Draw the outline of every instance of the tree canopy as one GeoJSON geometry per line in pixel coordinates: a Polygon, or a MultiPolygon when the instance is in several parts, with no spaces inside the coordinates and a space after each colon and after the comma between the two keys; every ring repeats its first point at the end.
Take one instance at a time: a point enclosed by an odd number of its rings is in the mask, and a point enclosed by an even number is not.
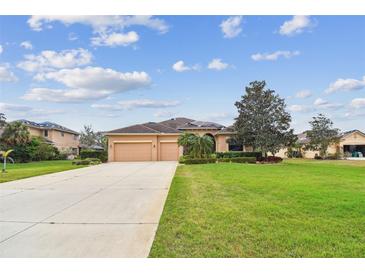
{"type": "Polygon", "coordinates": [[[293,132],[293,129],[290,128],[291,118],[290,114],[285,110],[286,106],[285,101],[273,90],[266,88],[266,81],[253,81],[245,89],[245,93],[241,98],[241,100],[236,102],[235,105],[237,107],[239,115],[235,120],[234,126],[237,133],[237,140],[242,144],[246,146],[251,146],[255,151],[260,151],[266,156],[269,151],[274,155],[276,153],[283,147],[296,141],[296,137],[293,132]]]}
{"type": "Polygon", "coordinates": [[[96,132],[93,130],[91,125],[84,125],[84,129],[85,130],[81,131],[80,139],[80,143],[86,146],[90,147],[96,145],[106,148],[106,137],[101,133],[103,132],[96,132]]]}
{"type": "Polygon", "coordinates": [[[1,128],[5,127],[6,123],[6,118],[4,113],[0,113],[0,128],[1,128]]]}
{"type": "Polygon", "coordinates": [[[306,149],[319,150],[321,156],[325,156],[327,152],[328,147],[333,144],[339,141],[340,130],[336,128],[333,128],[333,122],[323,114],[319,114],[315,117],[313,117],[312,121],[309,122],[311,129],[307,132],[307,136],[309,139],[309,143],[306,147],[306,149]]]}

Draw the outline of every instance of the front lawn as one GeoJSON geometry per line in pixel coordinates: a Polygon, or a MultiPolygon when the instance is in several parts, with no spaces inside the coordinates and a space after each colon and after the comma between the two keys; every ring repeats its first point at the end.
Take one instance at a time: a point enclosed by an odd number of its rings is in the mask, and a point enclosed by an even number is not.
{"type": "Polygon", "coordinates": [[[365,161],[343,161],[287,160],[280,164],[269,165],[231,164],[227,163],[199,165],[187,165],[179,166],[174,177],[151,251],[149,257],[365,257],[365,161]]]}
{"type": "MultiPolygon", "coordinates": [[[[19,163],[15,164],[7,163],[7,173],[0,173],[0,183],[2,183],[19,179],[30,177],[47,174],[57,172],[78,168],[84,167],[85,166],[72,165],[72,161],[66,160],[56,160],[52,161],[45,161],[25,163],[19,163]]],[[[2,169],[2,164],[1,167],[2,169]]]]}

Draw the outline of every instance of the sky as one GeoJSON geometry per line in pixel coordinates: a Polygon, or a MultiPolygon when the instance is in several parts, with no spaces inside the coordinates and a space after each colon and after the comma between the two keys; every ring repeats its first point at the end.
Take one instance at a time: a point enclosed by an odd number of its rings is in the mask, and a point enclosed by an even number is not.
{"type": "Polygon", "coordinates": [[[275,90],[285,101],[292,116],[292,126],[297,133],[310,128],[308,123],[317,113],[323,113],[332,119],[335,126],[343,131],[355,129],[365,131],[365,16],[0,16],[0,112],[5,113],[7,120],[26,119],[38,122],[51,121],[78,131],[85,125],[92,125],[95,130],[110,130],[138,123],[165,120],[174,117],[184,117],[220,123],[227,126],[232,124],[237,114],[234,104],[244,93],[244,87],[254,80],[265,80],[268,88],[275,90]]]}

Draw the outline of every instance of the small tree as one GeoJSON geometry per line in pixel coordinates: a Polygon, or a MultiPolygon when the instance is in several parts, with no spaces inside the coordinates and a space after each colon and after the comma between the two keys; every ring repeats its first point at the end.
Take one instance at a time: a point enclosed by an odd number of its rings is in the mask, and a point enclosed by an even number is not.
{"type": "Polygon", "coordinates": [[[242,145],[252,146],[254,150],[260,151],[264,154],[265,158],[270,151],[273,155],[278,152],[281,148],[286,146],[294,137],[293,131],[290,127],[291,117],[289,113],[285,110],[286,106],[285,101],[276,94],[274,90],[268,89],[267,90],[265,81],[253,81],[245,89],[245,93],[241,98],[241,100],[236,102],[235,105],[238,109],[239,115],[236,119],[234,126],[237,133],[237,138],[242,145]]]}
{"type": "Polygon", "coordinates": [[[336,128],[333,128],[333,122],[323,114],[319,114],[318,116],[314,117],[312,121],[309,122],[310,126],[311,126],[311,130],[307,131],[307,136],[309,139],[309,143],[306,147],[306,149],[319,150],[321,158],[322,157],[326,156],[328,147],[332,144],[336,143],[340,140],[339,136],[340,130],[336,128]]]}
{"type": "Polygon", "coordinates": [[[104,147],[105,150],[107,146],[107,140],[105,136],[100,132],[94,132],[91,125],[84,125],[84,129],[81,133],[80,138],[80,143],[88,147],[90,147],[96,145],[104,147]]]}
{"type": "Polygon", "coordinates": [[[6,171],[7,157],[8,159],[9,155],[13,150],[9,149],[11,150],[4,151],[0,151],[0,155],[2,155],[3,161],[3,165],[2,172],[5,173],[6,171]]]}
{"type": "Polygon", "coordinates": [[[1,128],[5,127],[6,123],[6,118],[4,113],[0,113],[0,128],[1,128]]]}

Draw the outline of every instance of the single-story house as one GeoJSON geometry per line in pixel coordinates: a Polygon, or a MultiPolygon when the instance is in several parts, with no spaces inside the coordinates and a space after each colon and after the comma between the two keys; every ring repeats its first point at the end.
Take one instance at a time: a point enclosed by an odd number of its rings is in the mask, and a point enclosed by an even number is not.
{"type": "Polygon", "coordinates": [[[157,123],[155,122],[150,122],[142,124],[138,124],[123,128],[112,130],[104,133],[108,139],[108,162],[135,161],[176,161],[183,152],[183,148],[178,146],[178,138],[181,133],[185,132],[189,132],[197,134],[201,136],[205,135],[209,135],[213,137],[215,144],[215,150],[219,152],[229,151],[230,147],[227,141],[234,133],[232,129],[224,126],[217,123],[198,121],[191,119],[182,117],[178,117],[157,123]]]}
{"type": "MultiPolygon", "coordinates": [[[[183,148],[178,146],[178,138],[181,133],[186,132],[197,134],[201,136],[208,135],[212,137],[215,143],[215,152],[238,151],[251,151],[251,147],[239,146],[229,143],[228,140],[235,135],[233,127],[226,127],[220,124],[212,122],[197,121],[192,119],[182,117],[178,117],[160,122],[150,122],[142,124],[138,124],[122,128],[109,131],[104,133],[108,140],[108,162],[138,161],[176,161],[183,153],[183,148]]],[[[365,157],[365,134],[358,130],[354,130],[345,133],[341,136],[341,140],[339,144],[331,146],[328,151],[330,153],[335,153],[339,148],[342,153],[352,154],[354,152],[361,152],[365,157]]],[[[298,135],[299,142],[304,145],[309,142],[305,132],[298,135]]],[[[304,151],[304,158],[314,158],[315,154],[319,154],[319,151],[304,151]]],[[[276,155],[286,159],[286,148],[280,150],[276,155]]]]}
{"type": "MultiPolygon", "coordinates": [[[[331,154],[335,154],[337,152],[341,153],[345,158],[358,157],[365,157],[365,133],[359,130],[354,130],[344,132],[340,137],[339,143],[329,146],[327,153],[331,154]]],[[[310,141],[305,132],[297,135],[298,137],[298,142],[304,146],[310,141]]],[[[309,158],[313,159],[317,153],[318,156],[320,151],[303,150],[303,158],[309,158]]],[[[283,158],[287,157],[286,153],[288,149],[284,148],[279,151],[276,155],[283,158]]]]}

